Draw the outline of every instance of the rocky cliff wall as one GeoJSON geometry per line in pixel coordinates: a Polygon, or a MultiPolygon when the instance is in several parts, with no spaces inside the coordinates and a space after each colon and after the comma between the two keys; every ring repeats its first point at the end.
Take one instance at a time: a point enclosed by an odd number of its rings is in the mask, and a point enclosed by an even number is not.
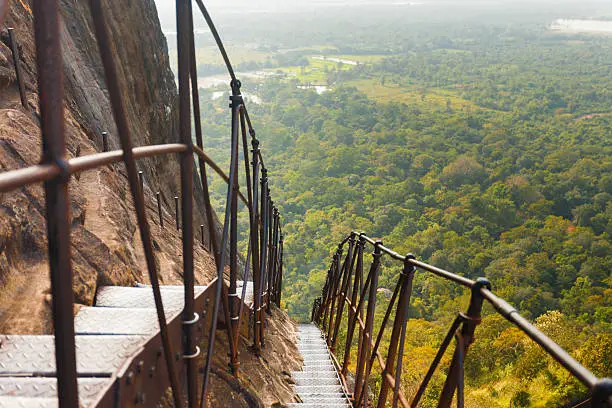
{"type": "MultiPolygon", "coordinates": [[[[78,305],[92,305],[98,285],[132,285],[136,282],[147,282],[146,266],[123,164],[118,164],[86,172],[70,180],[72,230],[71,249],[73,260],[75,301],[78,305]]],[[[176,142],[178,123],[177,90],[168,60],[166,40],[161,31],[154,2],[150,0],[105,0],[107,25],[113,42],[116,63],[124,91],[125,104],[135,146],[176,142]]],[[[0,333],[31,334],[51,333],[49,274],[47,262],[44,211],[44,193],[41,185],[31,185],[0,196],[0,333]]],[[[80,0],[61,0],[62,22],[61,33],[66,91],[65,112],[68,157],[102,151],[101,131],[109,132],[111,149],[118,149],[119,145],[87,2],[80,0]]],[[[41,156],[41,142],[36,89],[35,54],[31,6],[28,0],[14,0],[10,3],[5,25],[13,28],[19,47],[18,55],[24,74],[28,103],[26,108],[22,107],[6,27],[0,28],[0,168],[4,171],[39,163],[41,156]]],[[[247,348],[248,339],[241,337],[243,369],[237,380],[227,374],[227,348],[221,330],[213,370],[211,400],[218,406],[269,406],[276,401],[290,401],[292,394],[288,379],[282,372],[297,369],[299,359],[295,343],[295,327],[283,312],[275,310],[269,326],[268,346],[261,357],[254,356],[247,348]]],[[[163,284],[182,284],[181,236],[174,223],[174,196],[179,194],[179,165],[176,155],[138,161],[138,168],[144,172],[146,201],[160,277],[163,284]],[[165,228],[159,225],[155,195],[157,191],[162,192],[165,228]]],[[[204,285],[216,275],[212,257],[196,239],[195,257],[197,282],[204,285]]],[[[197,190],[195,225],[205,224],[202,209],[202,192],[197,190]]]]}
{"type": "MultiPolygon", "coordinates": [[[[145,264],[123,164],[88,171],[70,181],[75,302],[86,305],[93,303],[96,287],[101,284],[130,285],[137,281],[147,281],[145,264]]],[[[177,101],[176,88],[168,60],[166,41],[160,29],[153,0],[114,0],[105,2],[107,24],[113,40],[115,58],[124,91],[125,104],[135,146],[177,141],[177,101]]],[[[0,327],[3,332],[49,332],[48,311],[45,305],[48,293],[43,191],[41,185],[34,185],[0,196],[0,280],[6,289],[0,296],[0,327]],[[35,313],[26,323],[20,317],[21,307],[32,308],[35,313]]],[[[61,1],[62,18],[61,37],[64,65],[66,97],[66,133],[69,157],[102,151],[102,131],[108,131],[111,149],[119,148],[97,45],[95,41],[87,2],[75,0],[61,1]]],[[[24,0],[11,1],[5,24],[14,29],[24,76],[29,107],[21,107],[6,29],[2,29],[0,47],[0,165],[4,171],[38,163],[41,150],[34,56],[33,19],[30,4],[24,0]]],[[[176,155],[138,161],[138,168],[144,172],[146,197],[160,274],[164,283],[179,283],[181,279],[180,235],[174,226],[174,196],[180,194],[178,161],[176,155]],[[158,190],[162,193],[166,228],[162,230],[157,219],[155,194],[158,190]]],[[[198,244],[196,260],[198,282],[205,283],[214,275],[214,269],[210,255],[198,244]]],[[[196,224],[205,224],[203,215],[196,211],[196,224]]],[[[200,204],[202,196],[199,190],[195,195],[200,204]]]]}

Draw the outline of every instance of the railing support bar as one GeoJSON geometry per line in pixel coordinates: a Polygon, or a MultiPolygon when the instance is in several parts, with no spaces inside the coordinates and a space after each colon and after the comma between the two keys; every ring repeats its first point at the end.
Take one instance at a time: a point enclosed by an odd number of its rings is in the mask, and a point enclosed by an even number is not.
{"type": "MultiPolygon", "coordinates": [[[[60,172],[59,176],[44,183],[47,226],[48,251],[51,283],[55,349],[59,404],[60,408],[75,408],[79,406],[77,383],[76,360],[73,309],[74,297],[72,287],[73,279],[70,256],[70,235],[68,182],[70,177],[64,172],[60,172]]],[[[65,155],[66,151],[64,121],[64,96],[62,58],[60,39],[60,27],[59,0],[35,0],[33,3],[35,36],[40,107],[41,127],[43,142],[43,162],[59,164],[61,168],[66,169],[65,155]]]]}

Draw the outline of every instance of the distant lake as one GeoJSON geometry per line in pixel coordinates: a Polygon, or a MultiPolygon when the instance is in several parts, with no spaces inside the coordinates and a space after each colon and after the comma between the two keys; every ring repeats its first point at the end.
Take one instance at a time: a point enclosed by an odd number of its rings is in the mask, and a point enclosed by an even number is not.
{"type": "Polygon", "coordinates": [[[551,24],[550,28],[551,30],[571,32],[596,33],[608,33],[612,34],[612,21],[591,20],[557,19],[551,24]]]}

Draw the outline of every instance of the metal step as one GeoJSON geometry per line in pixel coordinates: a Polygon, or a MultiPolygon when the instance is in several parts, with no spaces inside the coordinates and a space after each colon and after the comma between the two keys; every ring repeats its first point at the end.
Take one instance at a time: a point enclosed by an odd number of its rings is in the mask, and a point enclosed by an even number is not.
{"type": "MultiPolygon", "coordinates": [[[[115,398],[114,392],[119,385],[117,375],[129,367],[125,364],[138,356],[148,359],[144,347],[152,348],[150,354],[159,356],[160,350],[157,345],[158,321],[151,287],[140,285],[132,288],[120,287],[102,287],[98,289],[96,307],[82,307],[75,317],[76,360],[79,392],[79,403],[82,408],[98,402],[106,405],[115,398]]],[[[59,407],[54,337],[49,335],[35,336],[11,335],[0,335],[0,407],[59,407]]],[[[178,327],[177,321],[184,306],[184,286],[160,288],[167,320],[172,322],[173,327],[178,327]]],[[[200,286],[195,288],[196,299],[200,302],[204,301],[203,293],[207,287],[200,286]]],[[[137,388],[128,392],[137,391],[141,380],[131,384],[137,388]]]]}
{"type": "MultiPolygon", "coordinates": [[[[5,397],[9,396],[27,398],[40,398],[44,399],[48,398],[57,399],[57,380],[54,378],[0,378],[0,397],[5,397]]],[[[79,396],[81,400],[94,400],[101,391],[112,382],[112,378],[78,378],[78,386],[79,396]]]]}
{"type": "Polygon", "coordinates": [[[287,404],[291,407],[313,408],[318,407],[351,407],[340,381],[322,333],[315,325],[300,325],[298,348],[303,358],[304,364],[301,371],[293,372],[292,376],[295,382],[293,389],[303,402],[287,404]]]}
{"type": "MultiPolygon", "coordinates": [[[[100,307],[82,307],[76,316],[74,322],[76,334],[101,335],[117,334],[130,335],[152,335],[159,331],[158,319],[156,310],[151,308],[122,308],[100,307]]],[[[177,313],[170,313],[166,312],[166,321],[169,321],[177,313]]]]}
{"type": "MultiPolygon", "coordinates": [[[[50,376],[56,374],[55,359],[54,337],[49,335],[41,336],[0,335],[0,376],[4,377],[13,376],[50,376]]],[[[147,338],[139,336],[76,336],[77,372],[81,375],[93,376],[94,373],[99,376],[110,375],[117,371],[124,361],[136,351],[147,338]]]]}
{"type": "MultiPolygon", "coordinates": [[[[150,308],[154,310],[155,306],[152,287],[129,287],[108,286],[99,288],[96,298],[96,307],[129,308],[150,308]]],[[[175,313],[182,310],[184,306],[184,290],[176,290],[172,288],[161,287],[160,290],[162,301],[166,314],[171,313],[175,313]]],[[[195,296],[199,295],[207,288],[204,286],[199,286],[194,289],[195,296]]]]}

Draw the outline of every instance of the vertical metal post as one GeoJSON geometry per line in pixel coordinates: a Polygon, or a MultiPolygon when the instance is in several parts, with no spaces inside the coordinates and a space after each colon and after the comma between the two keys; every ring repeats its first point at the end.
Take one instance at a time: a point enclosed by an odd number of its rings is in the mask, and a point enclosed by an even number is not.
{"type": "Polygon", "coordinates": [[[253,171],[253,180],[252,184],[253,188],[253,201],[252,205],[253,211],[253,224],[251,228],[252,257],[253,273],[254,299],[254,320],[253,343],[255,352],[258,356],[261,350],[260,335],[260,327],[261,323],[260,316],[262,302],[261,297],[261,280],[259,239],[261,228],[260,224],[259,201],[259,143],[253,132],[251,141],[252,147],[253,159],[252,163],[253,171]]]}
{"type": "Polygon", "coordinates": [[[274,204],[271,198],[270,191],[269,187],[267,187],[268,215],[267,213],[268,221],[268,227],[266,247],[267,253],[267,262],[268,260],[266,279],[267,277],[267,293],[268,299],[266,303],[266,313],[271,316],[271,306],[273,294],[272,290],[273,260],[273,228],[274,222],[273,213],[275,209],[274,204]]]}
{"type": "MultiPolygon", "coordinates": [[[[233,186],[237,185],[238,155],[238,115],[232,115],[231,153],[230,170],[226,203],[225,213],[219,259],[217,263],[217,284],[213,311],[212,322],[209,333],[209,341],[203,377],[203,384],[200,402],[200,407],[204,408],[208,405],[206,397],[208,390],[211,366],[213,357],[217,319],[220,305],[220,301],[224,298],[223,294],[224,276],[223,272],[227,253],[226,248],[230,233],[230,226],[233,196],[236,192],[233,186]]],[[[239,81],[232,81],[232,109],[242,103],[238,90],[240,86],[239,81]]],[[[234,350],[233,339],[232,333],[229,333],[230,350],[234,350]]],[[[228,320],[228,328],[231,323],[228,320]]],[[[225,314],[229,317],[229,312],[225,314]]]]}
{"type": "Polygon", "coordinates": [[[482,278],[478,278],[472,287],[469,307],[459,335],[462,337],[462,341],[458,343],[449,370],[441,395],[439,402],[438,407],[450,407],[457,385],[460,374],[459,372],[463,367],[463,360],[468,351],[469,345],[473,342],[475,329],[476,325],[480,322],[481,312],[484,299],[480,291],[483,288],[491,289],[491,283],[486,279],[482,278]],[[464,348],[459,351],[459,347],[464,348]]]}
{"type": "Polygon", "coordinates": [[[370,281],[367,310],[366,314],[365,329],[362,338],[362,346],[358,356],[355,386],[355,398],[357,407],[361,401],[365,405],[367,401],[367,385],[369,374],[371,368],[370,359],[372,337],[374,316],[376,301],[376,297],[378,282],[378,275],[380,263],[380,259],[382,255],[381,249],[382,241],[376,241],[373,254],[373,261],[369,273],[370,277],[370,281]]]}
{"type": "Polygon", "coordinates": [[[33,7],[40,106],[41,127],[43,142],[43,162],[60,166],[61,171],[58,177],[44,183],[47,226],[48,251],[52,296],[52,308],[54,332],[56,369],[57,373],[59,406],[63,408],[77,408],[79,404],[78,398],[73,311],[73,301],[74,297],[72,287],[73,280],[70,256],[70,235],[68,182],[69,178],[65,156],[66,152],[63,109],[64,99],[62,56],[60,43],[59,0],[34,0],[33,7]]]}
{"type": "MultiPolygon", "coordinates": [[[[238,309],[237,288],[238,262],[238,251],[237,247],[238,233],[237,223],[238,195],[239,189],[238,182],[238,178],[234,177],[230,182],[230,187],[233,191],[230,203],[230,266],[229,293],[229,308],[231,333],[234,337],[238,330],[237,323],[239,318],[237,314],[238,309]]],[[[235,137],[235,151],[232,150],[232,165],[235,167],[231,170],[238,174],[239,155],[238,148],[239,144],[238,137],[239,113],[242,103],[242,98],[239,92],[239,88],[234,84],[233,89],[233,93],[230,106],[232,110],[232,141],[235,137]]],[[[239,367],[237,344],[236,343],[231,351],[230,364],[233,374],[237,376],[239,367]]],[[[234,147],[234,141],[231,146],[234,147]]]]}
{"type": "Polygon", "coordinates": [[[156,194],[157,206],[158,210],[158,214],[159,218],[160,226],[163,230],[164,227],[164,223],[162,207],[161,199],[161,195],[159,191],[156,194]]]}
{"type": "Polygon", "coordinates": [[[268,231],[268,225],[269,221],[268,212],[267,185],[268,182],[267,169],[262,167],[261,188],[261,209],[262,223],[260,235],[260,250],[261,254],[260,261],[260,279],[261,277],[260,285],[262,297],[260,316],[260,335],[261,347],[265,347],[265,340],[264,331],[265,323],[264,302],[267,302],[267,290],[266,286],[267,280],[267,253],[268,231]]]}
{"type": "Polygon", "coordinates": [[[139,171],[138,174],[139,181],[140,183],[141,191],[144,195],[144,182],[143,171],[139,171]]]}
{"type": "Polygon", "coordinates": [[[344,309],[345,299],[347,295],[348,286],[349,286],[355,260],[355,256],[356,252],[354,252],[355,240],[354,236],[352,233],[349,239],[349,247],[346,259],[345,260],[345,268],[344,277],[340,289],[336,322],[332,336],[330,347],[330,351],[334,352],[336,346],[338,334],[343,315],[344,309]]]}
{"type": "Polygon", "coordinates": [[[335,327],[335,322],[334,318],[336,317],[335,311],[336,305],[336,301],[338,297],[338,293],[339,287],[343,278],[344,268],[346,265],[346,261],[343,266],[341,264],[343,248],[339,245],[337,252],[337,258],[335,268],[335,273],[333,286],[331,295],[330,314],[329,324],[327,336],[328,344],[331,349],[333,330],[335,327]]]}
{"type": "Polygon", "coordinates": [[[327,330],[328,324],[329,308],[333,284],[335,267],[336,267],[338,253],[336,251],[333,256],[332,262],[328,270],[326,281],[326,283],[323,289],[322,297],[323,317],[322,328],[327,330]]]}
{"type": "Polygon", "coordinates": [[[146,210],[143,197],[139,187],[137,171],[132,148],[132,141],[116,68],[113,61],[112,46],[104,19],[104,12],[100,0],[90,0],[90,10],[99,47],[114,116],[120,139],[123,152],[123,159],[126,166],[128,179],[134,203],[150,281],[154,298],[167,370],[170,381],[175,406],[180,407],[183,403],[172,345],[168,333],[167,324],[159,287],[159,282],[151,238],[150,230],[146,215],[146,210]]]}
{"type": "Polygon", "coordinates": [[[177,196],[174,197],[175,205],[175,219],[176,229],[179,230],[180,230],[179,213],[179,197],[177,196]]]}
{"type": "Polygon", "coordinates": [[[365,244],[365,238],[361,235],[356,243],[357,253],[357,262],[351,298],[351,306],[349,309],[347,327],[347,335],[345,349],[341,374],[346,377],[350,363],[350,353],[357,320],[357,305],[360,289],[360,284],[363,274],[363,252],[365,244]]]}
{"type": "MultiPolygon", "coordinates": [[[[394,367],[400,341],[400,335],[403,327],[405,327],[409,303],[410,299],[415,268],[409,263],[409,259],[414,259],[414,256],[408,255],[405,260],[402,272],[402,282],[398,300],[397,309],[392,332],[384,371],[382,374],[383,379],[378,401],[378,408],[385,408],[389,388],[389,384],[386,380],[386,375],[394,376],[394,367]]],[[[396,377],[396,381],[399,381],[401,368],[400,366],[396,377]]]]}
{"type": "Polygon", "coordinates": [[[28,107],[28,102],[26,93],[25,88],[23,74],[21,68],[21,62],[18,47],[15,39],[14,32],[14,28],[8,28],[9,42],[12,53],[16,75],[16,79],[18,84],[22,106],[27,109],[28,107]]]}
{"type": "MultiPolygon", "coordinates": [[[[179,141],[186,146],[186,150],[180,153],[181,201],[182,217],[182,235],[184,296],[183,323],[184,351],[185,355],[193,356],[197,354],[196,345],[194,341],[193,324],[195,320],[194,291],[194,269],[193,248],[194,244],[193,221],[193,143],[191,135],[190,84],[190,49],[191,33],[190,24],[192,16],[191,0],[176,0],[177,39],[179,98],[179,141]]],[[[197,388],[197,371],[196,360],[189,357],[186,361],[188,403],[190,407],[196,407],[198,401],[197,388]]]]}
{"type": "Polygon", "coordinates": [[[103,145],[103,152],[108,152],[109,150],[109,145],[108,134],[107,132],[103,132],[101,133],[103,145]]]}
{"type": "Polygon", "coordinates": [[[276,207],[273,210],[273,234],[271,251],[272,255],[271,262],[272,265],[271,270],[271,283],[272,301],[277,302],[277,277],[278,255],[279,226],[279,213],[276,207]]]}
{"type": "MultiPolygon", "coordinates": [[[[196,143],[199,148],[203,149],[203,140],[201,122],[197,70],[196,63],[193,18],[193,12],[190,2],[189,24],[190,50],[190,74],[194,120],[196,143]]],[[[200,176],[200,180],[203,188],[203,195],[206,218],[206,222],[208,227],[210,247],[209,250],[212,251],[217,266],[220,261],[220,252],[214,218],[212,205],[210,201],[209,189],[205,161],[200,157],[198,157],[198,167],[200,176]]]]}
{"type": "Polygon", "coordinates": [[[279,309],[281,307],[282,293],[283,268],[284,264],[283,265],[284,259],[283,261],[284,253],[284,235],[280,234],[280,243],[279,241],[280,248],[280,259],[279,264],[278,281],[277,285],[278,289],[277,300],[279,309]]]}

